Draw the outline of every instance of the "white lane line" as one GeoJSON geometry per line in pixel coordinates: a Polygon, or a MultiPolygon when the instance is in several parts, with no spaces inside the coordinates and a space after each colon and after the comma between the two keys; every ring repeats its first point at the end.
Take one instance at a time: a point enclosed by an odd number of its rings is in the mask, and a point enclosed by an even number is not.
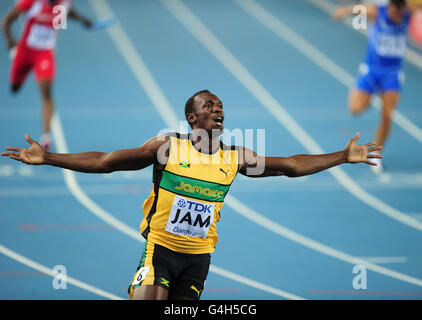
{"type": "MultiPolygon", "coordinates": [[[[107,28],[107,32],[115,44],[117,42],[119,43],[118,50],[128,64],[129,68],[133,70],[134,75],[145,91],[151,101],[155,106],[159,105],[160,106],[157,110],[162,118],[166,119],[166,123],[171,129],[176,130],[179,128],[179,120],[172,107],[167,99],[142,58],[138,53],[136,48],[124,30],[119,22],[117,22],[112,27],[107,28]]],[[[103,1],[89,1],[92,7],[99,17],[114,17],[114,14],[110,6],[103,1]]]]}
{"type": "MultiPolygon", "coordinates": [[[[135,75],[139,82],[151,99],[153,103],[168,127],[176,130],[180,123],[174,111],[146,65],[138,52],[111,9],[105,0],[90,0],[90,4],[99,18],[113,18],[117,21],[113,27],[107,30],[114,44],[135,75]],[[158,100],[156,96],[161,97],[158,100]],[[142,75],[144,72],[147,76],[142,75]]],[[[292,294],[246,278],[223,269],[214,265],[210,265],[210,271],[232,280],[252,287],[261,290],[283,297],[287,299],[301,300],[304,298],[292,294]]],[[[115,226],[116,221],[105,221],[115,226]]],[[[104,211],[99,217],[103,219],[104,211]]],[[[138,240],[145,241],[141,238],[137,237],[138,240]]],[[[61,144],[66,143],[62,139],[61,144]]],[[[82,196],[78,193],[78,197],[82,196]]]]}
{"type": "MultiPolygon", "coordinates": [[[[208,50],[248,90],[291,134],[295,138],[311,153],[318,154],[326,153],[317,143],[296,121],[280,104],[249,72],[199,19],[194,14],[184,3],[179,0],[161,0],[164,4],[172,13],[208,50]]],[[[422,231],[422,223],[415,219],[386,204],[370,194],[363,189],[339,167],[335,167],[328,170],[339,183],[347,190],[359,199],[373,208],[389,217],[420,231],[422,231]]],[[[251,1],[243,0],[239,4],[248,3],[251,1]]]]}
{"type": "MultiPolygon", "coordinates": [[[[23,256],[11,250],[0,244],[0,253],[1,253],[18,262],[38,271],[52,277],[56,277],[57,273],[53,271],[53,270],[23,256]]],[[[67,276],[67,282],[77,287],[108,299],[115,300],[124,300],[122,298],[92,286],[76,279],[71,277],[67,276]]]]}
{"type": "Polygon", "coordinates": [[[415,213],[411,214],[413,217],[421,221],[422,221],[422,213],[415,213]]]}
{"type": "Polygon", "coordinates": [[[269,286],[251,279],[247,278],[235,273],[225,270],[214,265],[210,265],[210,271],[219,275],[233,280],[247,285],[254,288],[271,293],[278,296],[284,297],[288,299],[295,300],[306,300],[303,298],[289,293],[269,286]]]}
{"type": "MultiPolygon", "coordinates": [[[[253,0],[233,0],[235,3],[260,22],[276,35],[294,47],[304,55],[340,82],[350,89],[354,86],[355,78],[334,62],[327,56],[293,30],[283,23],[274,15],[253,0]]],[[[415,124],[403,115],[396,109],[393,118],[394,122],[415,139],[422,143],[422,129],[415,124]]],[[[372,99],[372,105],[380,112],[382,103],[379,96],[374,95],[372,99]]]]}
{"type": "MultiPolygon", "coordinates": [[[[308,150],[323,153],[323,151],[314,141],[261,85],[252,76],[192,12],[184,3],[179,0],[161,0],[164,4],[173,14],[236,78],[284,125],[308,150]]],[[[279,225],[248,207],[232,196],[227,196],[225,202],[233,209],[240,214],[265,228],[300,244],[335,258],[353,264],[364,264],[373,271],[401,280],[422,286],[422,280],[415,278],[375,265],[342,252],[317,242],[279,225]]],[[[347,187],[350,192],[358,195],[362,199],[361,189],[341,170],[337,168],[334,175],[338,180],[344,179],[348,181],[347,187]],[[352,182],[352,186],[348,185],[352,182]]],[[[408,224],[421,230],[421,223],[413,224],[413,218],[412,221],[403,221],[408,224]]],[[[382,207],[376,206],[374,207],[388,215],[391,212],[385,211],[384,203],[379,203],[382,207]]],[[[394,218],[400,221],[404,214],[400,214],[398,218],[394,214],[394,218]]]]}
{"type": "MultiPolygon", "coordinates": [[[[379,266],[371,262],[348,254],[325,245],[306,237],[286,228],[267,218],[256,211],[248,207],[238,200],[229,195],[227,195],[225,203],[234,210],[246,218],[259,225],[279,235],[301,244],[309,248],[342,261],[355,265],[361,264],[366,266],[366,268],[373,271],[384,275],[393,278],[413,284],[422,287],[422,280],[408,275],[397,272],[396,271],[379,266]]],[[[168,0],[172,2],[176,0],[168,0]]]]}
{"type": "Polygon", "coordinates": [[[392,257],[386,256],[388,257],[359,257],[362,259],[368,261],[372,263],[380,264],[395,263],[407,263],[409,258],[400,256],[396,257],[392,257]]]}
{"type": "MultiPolygon", "coordinates": [[[[325,12],[331,17],[335,10],[337,6],[329,1],[327,0],[307,0],[321,10],[325,12]]],[[[408,47],[405,53],[405,59],[407,60],[422,70],[422,56],[416,51],[408,47]]],[[[343,20],[343,23],[357,31],[363,35],[367,37],[367,30],[363,29],[357,30],[353,28],[352,18],[343,20]]]]}

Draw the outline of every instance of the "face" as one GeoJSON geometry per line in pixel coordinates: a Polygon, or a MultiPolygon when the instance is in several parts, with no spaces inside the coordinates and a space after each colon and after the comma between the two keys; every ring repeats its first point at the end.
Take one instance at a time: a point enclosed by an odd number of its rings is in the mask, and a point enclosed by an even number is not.
{"type": "Polygon", "coordinates": [[[218,97],[210,93],[205,93],[198,94],[194,99],[194,103],[193,112],[189,114],[187,118],[193,129],[203,129],[210,133],[214,130],[216,130],[222,133],[224,128],[224,116],[223,105],[218,97]]]}
{"type": "Polygon", "coordinates": [[[402,21],[403,15],[404,17],[406,7],[398,8],[395,5],[391,4],[388,7],[388,14],[391,19],[392,20],[396,23],[400,23],[402,21]]]}

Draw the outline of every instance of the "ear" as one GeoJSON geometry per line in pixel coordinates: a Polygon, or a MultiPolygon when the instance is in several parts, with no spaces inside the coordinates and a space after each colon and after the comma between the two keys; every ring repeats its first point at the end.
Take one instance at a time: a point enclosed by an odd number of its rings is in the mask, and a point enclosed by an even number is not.
{"type": "Polygon", "coordinates": [[[186,119],[191,126],[195,123],[196,123],[196,115],[193,113],[189,113],[186,117],[186,119]]]}

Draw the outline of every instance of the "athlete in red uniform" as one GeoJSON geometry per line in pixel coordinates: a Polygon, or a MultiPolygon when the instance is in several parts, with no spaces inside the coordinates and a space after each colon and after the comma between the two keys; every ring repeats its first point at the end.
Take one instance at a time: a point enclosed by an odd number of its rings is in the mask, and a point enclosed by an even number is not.
{"type": "Polygon", "coordinates": [[[15,52],[12,62],[10,77],[11,90],[14,94],[20,89],[31,70],[34,70],[35,78],[39,85],[42,99],[42,109],[43,131],[41,139],[41,144],[47,149],[51,147],[50,128],[50,123],[54,109],[54,104],[52,96],[52,85],[56,71],[54,53],[56,45],[58,30],[62,27],[67,16],[83,23],[86,27],[90,27],[92,24],[91,20],[77,13],[72,7],[72,0],[20,0],[6,15],[2,22],[2,26],[9,50],[15,52]],[[11,31],[11,25],[21,14],[25,14],[24,27],[18,44],[14,40],[11,31]]]}

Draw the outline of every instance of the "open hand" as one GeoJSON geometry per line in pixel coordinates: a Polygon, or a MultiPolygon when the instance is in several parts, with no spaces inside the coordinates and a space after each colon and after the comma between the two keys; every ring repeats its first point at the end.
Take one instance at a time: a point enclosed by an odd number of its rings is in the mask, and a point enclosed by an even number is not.
{"type": "Polygon", "coordinates": [[[371,165],[375,165],[377,164],[367,159],[374,158],[382,158],[382,155],[378,154],[371,154],[369,153],[382,150],[382,146],[377,146],[375,141],[368,143],[364,145],[358,145],[357,142],[360,137],[360,133],[358,132],[355,137],[350,140],[346,146],[345,149],[347,157],[347,162],[352,163],[357,163],[364,162],[371,165]]]}
{"type": "Polygon", "coordinates": [[[6,150],[14,152],[4,152],[0,155],[7,156],[12,159],[28,164],[37,165],[43,164],[45,161],[45,157],[46,151],[42,148],[40,144],[30,138],[26,133],[25,138],[31,147],[22,149],[14,147],[6,147],[6,150]]]}

